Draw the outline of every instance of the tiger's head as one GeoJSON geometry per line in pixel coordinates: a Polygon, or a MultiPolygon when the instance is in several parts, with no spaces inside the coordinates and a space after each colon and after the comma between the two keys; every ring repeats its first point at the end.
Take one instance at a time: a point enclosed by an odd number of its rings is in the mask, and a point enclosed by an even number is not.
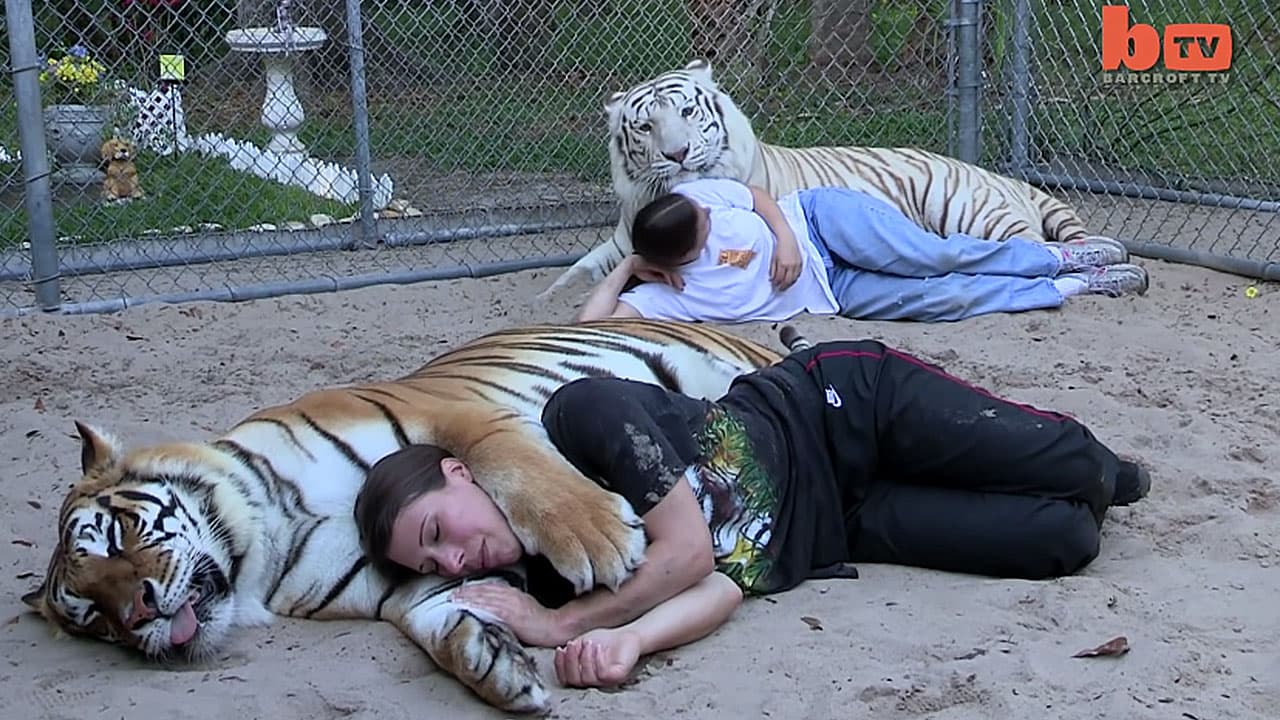
{"type": "Polygon", "coordinates": [[[199,660],[217,652],[232,628],[235,611],[233,587],[237,557],[245,546],[249,505],[233,488],[234,469],[217,453],[202,445],[178,444],[149,447],[123,455],[112,437],[80,422],[75,423],[82,442],[81,461],[83,476],[64,499],[58,514],[57,541],[42,584],[22,599],[58,628],[71,635],[94,638],[132,648],[154,659],[199,660]]]}
{"type": "Polygon", "coordinates": [[[636,189],[643,189],[650,198],[681,182],[699,177],[731,177],[745,181],[749,178],[755,154],[755,137],[747,118],[713,80],[711,64],[699,58],[680,69],[667,72],[611,96],[605,104],[609,136],[609,149],[615,190],[627,201],[636,189]]]}

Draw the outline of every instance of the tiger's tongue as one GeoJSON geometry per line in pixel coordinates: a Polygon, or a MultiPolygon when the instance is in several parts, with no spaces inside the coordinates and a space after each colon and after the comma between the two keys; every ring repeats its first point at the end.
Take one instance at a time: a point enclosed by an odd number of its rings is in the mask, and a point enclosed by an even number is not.
{"type": "Polygon", "coordinates": [[[199,624],[190,601],[187,601],[171,619],[170,624],[171,644],[178,646],[188,643],[198,630],[199,624]]]}

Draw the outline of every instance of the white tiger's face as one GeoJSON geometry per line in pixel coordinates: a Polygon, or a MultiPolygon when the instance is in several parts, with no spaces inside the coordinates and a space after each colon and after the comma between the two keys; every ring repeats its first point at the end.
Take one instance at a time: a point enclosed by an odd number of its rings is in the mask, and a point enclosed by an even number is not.
{"type": "Polygon", "coordinates": [[[197,478],[153,476],[113,459],[91,468],[82,482],[83,492],[72,492],[60,514],[58,538],[44,583],[23,599],[69,634],[94,638],[138,650],[149,658],[199,660],[216,653],[232,629],[234,614],[233,587],[234,565],[227,530],[218,522],[212,488],[197,478]]]}
{"type": "Polygon", "coordinates": [[[708,170],[718,162],[727,145],[727,129],[715,91],[701,85],[693,75],[683,70],[669,73],[612,97],[606,106],[610,133],[610,153],[632,180],[643,184],[669,186],[708,170]]]}

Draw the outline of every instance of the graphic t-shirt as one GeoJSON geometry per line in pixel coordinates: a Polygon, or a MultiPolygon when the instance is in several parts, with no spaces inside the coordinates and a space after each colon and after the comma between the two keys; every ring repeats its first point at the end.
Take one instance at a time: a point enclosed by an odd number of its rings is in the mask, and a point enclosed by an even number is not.
{"type": "MultiPolygon", "coordinates": [[[[759,594],[789,589],[809,577],[852,574],[839,566],[849,556],[839,496],[818,426],[823,400],[820,393],[808,413],[794,399],[796,379],[783,376],[736,382],[728,394],[716,402],[699,400],[646,383],[612,378],[592,378],[575,381],[555,392],[544,410],[543,423],[556,447],[581,473],[628,500],[641,516],[658,504],[682,477],[691,485],[710,530],[718,570],[734,579],[745,592],[759,594]]],[[[810,386],[806,400],[813,402],[815,389],[810,386]]]]}
{"type": "Polygon", "coordinates": [[[810,239],[806,221],[795,193],[778,200],[783,216],[795,236],[804,266],[798,279],[781,293],[772,286],[770,271],[776,240],[764,218],[754,210],[754,200],[747,185],[733,179],[697,179],[674,186],[672,192],[683,195],[709,211],[708,241],[698,257],[678,268],[685,285],[681,291],[659,282],[647,282],[619,295],[619,300],[631,306],[645,318],[689,321],[738,322],[787,319],[806,311],[816,314],[829,314],[838,311],[820,252],[810,239]]]}

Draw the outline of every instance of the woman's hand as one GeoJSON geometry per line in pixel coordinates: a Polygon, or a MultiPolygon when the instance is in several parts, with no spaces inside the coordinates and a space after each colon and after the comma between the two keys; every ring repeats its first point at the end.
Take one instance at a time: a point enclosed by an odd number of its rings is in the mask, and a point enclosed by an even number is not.
{"type": "Polygon", "coordinates": [[[803,268],[803,260],[795,236],[788,231],[786,238],[780,236],[776,242],[771,264],[770,274],[772,283],[778,291],[786,290],[797,280],[803,268]]]}
{"type": "Polygon", "coordinates": [[[651,263],[638,255],[632,255],[628,257],[631,273],[645,282],[656,282],[666,284],[679,291],[683,290],[684,285],[682,277],[678,270],[661,266],[651,263]]]}
{"type": "Polygon", "coordinates": [[[620,684],[628,678],[640,658],[642,641],[636,633],[621,629],[597,629],[582,635],[556,650],[554,661],[557,676],[562,685],[573,687],[608,687],[620,684]]]}
{"type": "Polygon", "coordinates": [[[501,619],[524,644],[543,647],[554,647],[564,644],[572,635],[565,631],[556,612],[544,607],[532,596],[514,587],[499,583],[476,583],[465,585],[452,593],[449,600],[489,612],[501,619]]]}

